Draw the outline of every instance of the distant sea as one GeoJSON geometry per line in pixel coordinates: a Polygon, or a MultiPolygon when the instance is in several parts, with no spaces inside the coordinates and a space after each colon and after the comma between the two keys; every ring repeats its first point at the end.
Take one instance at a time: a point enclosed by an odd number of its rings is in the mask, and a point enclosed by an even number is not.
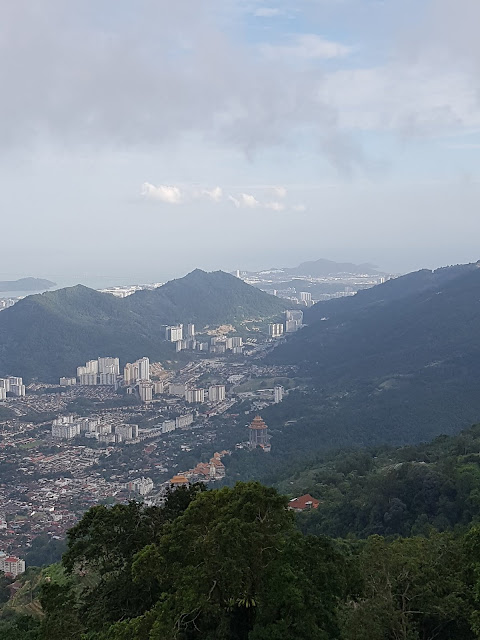
{"type": "Polygon", "coordinates": [[[23,297],[40,293],[42,293],[48,290],[49,289],[40,289],[42,290],[30,291],[17,291],[1,292],[0,290],[0,299],[13,298],[23,297]]]}

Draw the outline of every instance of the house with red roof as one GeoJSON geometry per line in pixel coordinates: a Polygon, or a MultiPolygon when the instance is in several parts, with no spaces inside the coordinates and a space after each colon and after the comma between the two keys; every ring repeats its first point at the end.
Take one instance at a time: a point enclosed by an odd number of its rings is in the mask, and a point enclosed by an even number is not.
{"type": "Polygon", "coordinates": [[[296,498],[294,498],[289,501],[288,508],[297,512],[301,512],[313,509],[317,509],[320,503],[320,501],[314,498],[310,494],[306,494],[296,498]]]}

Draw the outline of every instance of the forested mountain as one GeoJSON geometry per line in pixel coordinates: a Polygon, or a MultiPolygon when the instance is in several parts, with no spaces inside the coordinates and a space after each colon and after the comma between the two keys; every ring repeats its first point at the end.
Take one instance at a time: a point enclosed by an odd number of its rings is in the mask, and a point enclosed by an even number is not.
{"type": "Polygon", "coordinates": [[[476,264],[433,272],[421,272],[390,281],[348,299],[322,303],[307,319],[311,323],[270,355],[271,362],[293,363],[300,366],[302,374],[310,377],[312,387],[304,394],[293,394],[279,407],[267,412],[264,418],[281,431],[278,438],[280,448],[318,448],[387,442],[397,443],[416,442],[443,432],[455,432],[476,421],[480,412],[480,270],[476,264]],[[296,422],[286,430],[281,426],[290,419],[296,422]]]}
{"type": "Polygon", "coordinates": [[[29,278],[23,278],[13,281],[0,281],[0,292],[19,292],[36,291],[53,287],[55,283],[48,280],[28,277],[29,278]]]}
{"type": "Polygon", "coordinates": [[[264,319],[276,316],[288,307],[284,301],[259,290],[247,284],[238,278],[221,271],[206,273],[198,268],[183,278],[173,280],[156,289],[140,291],[125,299],[126,306],[133,311],[148,317],[159,323],[194,322],[199,328],[209,324],[234,323],[248,319],[264,319]]]}
{"type": "Polygon", "coordinates": [[[208,273],[199,270],[152,291],[143,291],[123,299],[95,291],[81,285],[25,298],[0,314],[0,374],[20,375],[27,379],[36,377],[52,382],[62,375],[74,375],[76,367],[89,359],[104,355],[118,355],[123,363],[147,355],[153,359],[172,358],[174,352],[171,344],[165,343],[162,325],[178,322],[195,322],[198,330],[206,324],[236,323],[246,319],[262,319],[277,315],[286,307],[282,301],[252,287],[234,277],[222,272],[208,273]]]}

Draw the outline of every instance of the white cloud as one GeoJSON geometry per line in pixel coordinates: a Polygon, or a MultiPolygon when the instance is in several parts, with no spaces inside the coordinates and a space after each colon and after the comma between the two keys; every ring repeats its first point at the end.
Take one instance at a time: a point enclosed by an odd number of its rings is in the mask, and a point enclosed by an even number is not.
{"type": "Polygon", "coordinates": [[[287,195],[287,190],[285,187],[281,186],[275,186],[271,188],[273,192],[276,196],[276,197],[284,199],[287,195]]]}
{"type": "Polygon", "coordinates": [[[240,208],[241,204],[239,200],[233,196],[231,195],[228,196],[228,201],[233,203],[232,204],[237,208],[240,208]]]}
{"type": "Polygon", "coordinates": [[[292,209],[296,212],[302,212],[306,211],[306,206],[303,204],[300,203],[298,204],[293,205],[292,209]]]}
{"type": "Polygon", "coordinates": [[[240,197],[241,198],[241,202],[245,207],[250,208],[255,208],[260,206],[260,203],[253,195],[249,194],[242,193],[240,197]]]}
{"type": "Polygon", "coordinates": [[[215,202],[220,202],[222,199],[223,195],[223,191],[221,187],[218,186],[210,190],[205,189],[200,193],[215,202]]]}
{"type": "Polygon", "coordinates": [[[255,16],[258,17],[268,18],[277,16],[282,14],[283,13],[279,8],[273,7],[261,7],[257,9],[256,9],[254,13],[255,16]]]}
{"type": "Polygon", "coordinates": [[[181,190],[177,186],[162,185],[156,186],[146,182],[142,184],[141,193],[142,196],[148,199],[157,200],[166,203],[173,204],[177,204],[181,203],[183,198],[181,190]]]}
{"type": "Polygon", "coordinates": [[[279,212],[284,210],[286,208],[285,207],[284,203],[276,201],[272,202],[269,202],[265,204],[265,208],[275,211],[279,212]]]}
{"type": "Polygon", "coordinates": [[[272,59],[287,58],[287,59],[296,58],[309,60],[318,59],[326,60],[336,58],[342,58],[347,56],[352,52],[352,48],[341,43],[328,40],[314,34],[301,34],[294,37],[290,44],[282,45],[263,44],[261,49],[265,57],[272,59]]]}

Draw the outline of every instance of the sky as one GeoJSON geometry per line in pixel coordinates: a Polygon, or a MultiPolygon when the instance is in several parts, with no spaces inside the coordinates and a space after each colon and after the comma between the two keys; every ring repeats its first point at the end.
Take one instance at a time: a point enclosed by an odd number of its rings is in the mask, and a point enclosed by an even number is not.
{"type": "Polygon", "coordinates": [[[85,283],[94,286],[160,281],[183,275],[192,269],[260,269],[322,258],[344,261],[371,262],[392,273],[478,260],[480,173],[480,3],[476,0],[177,0],[38,0],[0,0],[0,278],[47,277],[63,284],[85,283]]]}

